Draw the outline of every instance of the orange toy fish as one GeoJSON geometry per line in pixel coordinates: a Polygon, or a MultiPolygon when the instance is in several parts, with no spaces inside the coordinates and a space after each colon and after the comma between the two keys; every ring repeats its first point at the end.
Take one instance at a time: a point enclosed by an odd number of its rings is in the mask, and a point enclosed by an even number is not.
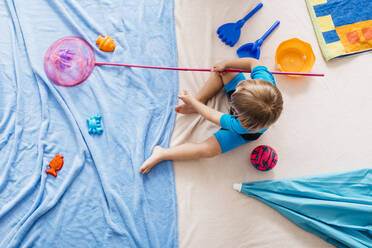
{"type": "Polygon", "coordinates": [[[54,176],[55,177],[57,177],[57,171],[59,171],[62,167],[64,162],[63,159],[64,157],[58,154],[56,154],[56,156],[51,160],[49,164],[50,168],[50,169],[45,172],[48,174],[50,174],[54,176]]]}

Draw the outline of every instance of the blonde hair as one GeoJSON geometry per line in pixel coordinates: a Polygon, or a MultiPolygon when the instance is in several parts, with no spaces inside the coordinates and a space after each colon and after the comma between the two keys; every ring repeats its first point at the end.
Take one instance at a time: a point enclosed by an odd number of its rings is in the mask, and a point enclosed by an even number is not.
{"type": "Polygon", "coordinates": [[[261,129],[266,128],[273,124],[279,117],[283,108],[283,102],[281,92],[272,83],[262,80],[255,80],[251,79],[240,82],[237,87],[235,92],[231,96],[231,104],[233,108],[237,113],[238,118],[240,121],[242,126],[248,130],[257,131],[261,129]]]}

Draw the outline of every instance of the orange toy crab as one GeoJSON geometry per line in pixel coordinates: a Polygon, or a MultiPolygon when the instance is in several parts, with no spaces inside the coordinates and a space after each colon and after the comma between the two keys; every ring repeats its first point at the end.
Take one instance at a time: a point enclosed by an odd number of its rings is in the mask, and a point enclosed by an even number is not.
{"type": "Polygon", "coordinates": [[[51,160],[49,164],[50,168],[50,169],[45,172],[48,174],[50,174],[54,176],[55,177],[57,177],[57,171],[59,171],[62,167],[64,162],[63,159],[64,157],[58,154],[56,154],[56,156],[51,160]]]}

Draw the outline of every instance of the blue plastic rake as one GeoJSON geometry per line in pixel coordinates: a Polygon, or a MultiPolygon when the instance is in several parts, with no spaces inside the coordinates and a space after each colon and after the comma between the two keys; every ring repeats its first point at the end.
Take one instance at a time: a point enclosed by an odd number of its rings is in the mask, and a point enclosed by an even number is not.
{"type": "Polygon", "coordinates": [[[239,39],[240,38],[241,30],[242,27],[248,19],[256,13],[263,5],[262,3],[259,3],[254,9],[247,14],[244,18],[240,20],[235,23],[227,23],[223,25],[218,28],[217,33],[222,42],[223,42],[227,45],[231,46],[231,47],[235,45],[239,39]]]}

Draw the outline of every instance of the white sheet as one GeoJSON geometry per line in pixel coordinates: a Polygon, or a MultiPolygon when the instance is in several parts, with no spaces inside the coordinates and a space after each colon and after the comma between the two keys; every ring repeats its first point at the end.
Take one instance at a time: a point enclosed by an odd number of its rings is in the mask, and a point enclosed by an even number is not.
{"type": "MultiPolygon", "coordinates": [[[[241,38],[234,48],[227,47],[217,38],[216,29],[224,23],[238,20],[257,4],[257,1],[237,0],[175,0],[176,28],[180,67],[208,67],[219,60],[234,58],[236,49],[245,43],[255,41],[278,19],[281,23],[278,29],[264,42],[261,52],[261,60],[270,69],[275,70],[274,56],[276,48],[282,41],[295,37],[311,43],[317,59],[312,72],[325,72],[326,78],[301,78],[275,77],[284,98],[284,110],[280,120],[258,140],[215,158],[183,162],[175,162],[176,181],[179,206],[179,247],[333,247],[316,236],[298,227],[267,206],[232,189],[232,183],[241,182],[295,177],[372,167],[372,53],[367,53],[339,59],[326,63],[321,54],[304,0],[263,1],[264,7],[246,23],[242,30],[241,38]],[[254,147],[264,144],[274,147],[279,155],[278,166],[271,171],[262,173],[254,169],[248,161],[250,153],[254,147]]],[[[187,141],[201,141],[213,134],[219,128],[196,115],[186,116],[178,115],[171,142],[171,146],[187,141]]],[[[180,91],[186,89],[196,94],[208,77],[208,73],[198,72],[180,72],[180,91]]],[[[225,94],[221,91],[218,96],[210,101],[207,105],[227,111],[225,94]]]]}

